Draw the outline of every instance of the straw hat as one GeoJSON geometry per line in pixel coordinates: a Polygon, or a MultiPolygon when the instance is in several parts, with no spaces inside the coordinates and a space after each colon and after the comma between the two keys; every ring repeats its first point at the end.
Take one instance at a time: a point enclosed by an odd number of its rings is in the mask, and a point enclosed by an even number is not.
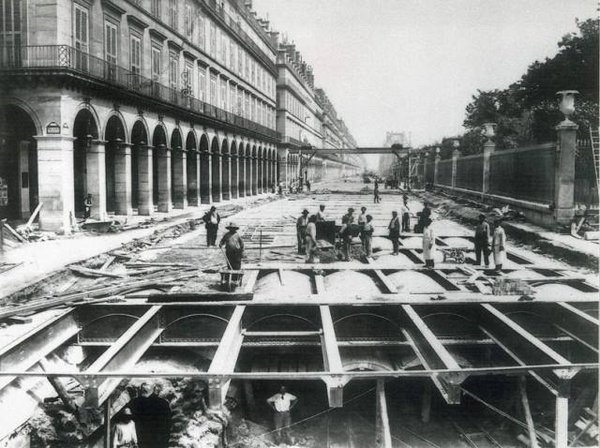
{"type": "Polygon", "coordinates": [[[224,228],[229,229],[239,229],[239,226],[238,226],[233,222],[230,223],[224,228]]]}

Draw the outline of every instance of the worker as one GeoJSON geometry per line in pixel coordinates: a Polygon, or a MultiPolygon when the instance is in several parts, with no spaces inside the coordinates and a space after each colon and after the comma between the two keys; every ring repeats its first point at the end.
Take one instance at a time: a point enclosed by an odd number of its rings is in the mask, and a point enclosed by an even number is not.
{"type": "Polygon", "coordinates": [[[424,224],[425,220],[430,218],[431,214],[431,209],[428,202],[425,202],[424,207],[422,211],[418,213],[419,218],[417,224],[416,224],[414,229],[415,233],[421,233],[423,232],[424,224]]]}
{"type": "Polygon", "coordinates": [[[392,218],[388,226],[389,237],[392,242],[393,246],[393,251],[392,255],[397,256],[399,253],[399,246],[400,226],[400,222],[397,211],[392,211],[392,218]]]}
{"type": "Polygon", "coordinates": [[[379,184],[377,180],[375,180],[374,187],[374,203],[380,203],[379,188],[379,184]]]}
{"type": "Polygon", "coordinates": [[[306,229],[305,237],[306,259],[306,263],[313,263],[315,262],[314,258],[317,251],[316,229],[317,215],[311,215],[308,219],[308,223],[306,229]]]}
{"type": "Polygon", "coordinates": [[[211,206],[210,210],[203,216],[202,220],[204,221],[207,234],[207,247],[216,246],[216,240],[218,231],[218,227],[221,219],[217,211],[215,206],[211,206]]]}
{"type": "Polygon", "coordinates": [[[435,236],[431,225],[432,223],[431,218],[426,218],[423,223],[424,226],[423,231],[422,244],[423,252],[423,256],[425,263],[425,267],[433,268],[434,266],[435,240],[435,236]]]}
{"type": "Polygon", "coordinates": [[[91,217],[91,209],[93,204],[92,199],[92,194],[87,194],[87,195],[84,200],[84,221],[91,217]]]}
{"type": "Polygon", "coordinates": [[[317,217],[317,222],[321,222],[326,221],[326,216],[324,211],[325,211],[326,206],[323,204],[322,203],[319,207],[319,210],[316,215],[317,217]]]}
{"type": "Polygon", "coordinates": [[[354,212],[354,208],[348,208],[347,214],[342,217],[342,226],[340,230],[340,235],[342,239],[342,253],[344,261],[350,261],[350,251],[352,239],[351,231],[350,227],[354,222],[354,218],[353,214],[354,212]]]}
{"type": "Polygon", "coordinates": [[[372,223],[373,218],[370,214],[366,214],[366,221],[361,230],[361,239],[363,243],[363,248],[365,252],[366,257],[372,257],[372,237],[374,230],[372,223]]]}
{"type": "Polygon", "coordinates": [[[404,194],[403,200],[403,204],[402,204],[400,209],[401,213],[401,226],[402,232],[410,232],[410,210],[408,206],[408,197],[404,194]]]}
{"type": "Polygon", "coordinates": [[[114,448],[138,448],[138,441],[135,423],[133,420],[133,414],[130,408],[126,407],[116,416],[114,425],[112,431],[112,442],[111,446],[114,448]]]}
{"type": "Polygon", "coordinates": [[[362,208],[361,206],[361,214],[358,216],[357,221],[358,226],[359,224],[359,228],[360,234],[359,232],[359,237],[361,240],[361,245],[364,252],[365,248],[363,237],[362,229],[364,225],[366,222],[366,212],[367,208],[363,206],[362,208]]]}
{"type": "Polygon", "coordinates": [[[240,228],[233,223],[229,223],[229,225],[225,228],[229,231],[221,238],[219,245],[220,249],[225,245],[225,255],[232,270],[240,270],[241,268],[244,246],[241,236],[236,231],[240,228]]]}
{"type": "Polygon", "coordinates": [[[476,226],[475,233],[474,241],[476,260],[476,264],[478,267],[481,263],[482,253],[483,253],[484,262],[486,267],[489,267],[489,258],[490,252],[489,248],[490,234],[490,227],[486,220],[486,216],[484,214],[480,214],[478,217],[479,224],[476,226]]]}
{"type": "Polygon", "coordinates": [[[139,448],[148,448],[153,446],[155,435],[155,426],[149,399],[151,392],[149,384],[144,382],[139,387],[137,397],[133,398],[128,406],[131,410],[135,424],[135,429],[137,436],[136,444],[139,440],[139,448]]]}
{"type": "Polygon", "coordinates": [[[162,384],[156,383],[153,388],[153,391],[148,400],[149,406],[154,418],[155,425],[154,426],[156,436],[154,440],[155,444],[154,445],[155,448],[168,448],[169,444],[171,424],[171,419],[172,415],[170,405],[168,401],[160,396],[163,389],[162,384]]]}
{"type": "Polygon", "coordinates": [[[501,269],[506,259],[506,235],[504,230],[502,226],[503,222],[503,218],[498,218],[495,222],[495,228],[493,233],[492,244],[492,248],[495,266],[495,269],[498,273],[501,269]]]}
{"type": "Polygon", "coordinates": [[[285,386],[281,386],[280,391],[266,400],[274,411],[274,420],[276,444],[286,443],[291,446],[294,443],[289,432],[289,428],[291,425],[291,416],[290,411],[298,402],[298,398],[295,396],[287,392],[285,386]]]}
{"type": "Polygon", "coordinates": [[[305,183],[307,190],[307,192],[310,192],[311,190],[311,182],[307,179],[305,183]]]}
{"type": "Polygon", "coordinates": [[[306,208],[302,212],[301,216],[297,219],[296,223],[297,239],[297,252],[300,256],[305,254],[305,244],[306,228],[308,224],[308,218],[309,212],[306,208]]]}

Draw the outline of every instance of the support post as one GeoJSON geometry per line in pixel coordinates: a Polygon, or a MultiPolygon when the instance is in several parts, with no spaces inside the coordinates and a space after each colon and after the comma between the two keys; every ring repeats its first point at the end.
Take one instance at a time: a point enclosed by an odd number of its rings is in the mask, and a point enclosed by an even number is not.
{"type": "Polygon", "coordinates": [[[112,433],[111,426],[111,401],[112,401],[109,397],[104,404],[104,428],[105,432],[104,437],[104,448],[112,448],[111,431],[112,433]]]}
{"type": "Polygon", "coordinates": [[[141,215],[148,216],[154,214],[153,191],[153,159],[152,155],[153,147],[145,145],[140,145],[138,152],[138,214],[141,215]]]}
{"type": "Polygon", "coordinates": [[[456,186],[457,174],[458,160],[460,156],[460,152],[458,149],[454,149],[452,153],[452,171],[451,184],[454,189],[456,186]]]}
{"type": "Polygon", "coordinates": [[[131,167],[131,144],[125,143],[119,143],[115,150],[115,185],[116,213],[120,215],[124,215],[128,216],[132,214],[132,209],[131,192],[132,188],[131,167]]]}
{"type": "Polygon", "coordinates": [[[387,408],[385,393],[384,379],[378,379],[376,385],[376,439],[375,448],[392,448],[392,441],[387,408]]]}
{"type": "Polygon", "coordinates": [[[496,146],[494,142],[489,138],[484,144],[483,153],[483,164],[482,187],[482,194],[484,195],[489,193],[490,189],[490,175],[491,157],[495,150],[496,146]]]}
{"type": "Polygon", "coordinates": [[[560,225],[568,224],[574,215],[574,189],[575,167],[575,161],[577,145],[577,134],[578,126],[567,118],[556,127],[557,135],[557,148],[555,169],[554,208],[554,214],[555,222],[560,225]]]}
{"type": "Polygon", "coordinates": [[[522,375],[519,379],[519,387],[523,409],[526,420],[530,442],[530,448],[538,448],[539,446],[535,429],[534,421],[532,416],[526,389],[526,377],[522,375]]]}
{"type": "Polygon", "coordinates": [[[555,444],[556,448],[568,448],[568,396],[564,396],[560,394],[556,397],[555,414],[555,444]]]}
{"type": "Polygon", "coordinates": [[[158,211],[167,213],[172,210],[171,193],[171,150],[163,146],[155,148],[158,152],[158,189],[158,211]]]}
{"type": "Polygon", "coordinates": [[[432,386],[430,381],[426,380],[424,387],[422,399],[421,419],[423,423],[429,423],[430,419],[431,410],[432,394],[432,386]]]}

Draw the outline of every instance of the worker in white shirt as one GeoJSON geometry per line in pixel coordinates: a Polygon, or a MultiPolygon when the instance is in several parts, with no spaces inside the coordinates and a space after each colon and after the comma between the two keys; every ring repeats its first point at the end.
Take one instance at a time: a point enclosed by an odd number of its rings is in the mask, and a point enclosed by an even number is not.
{"type": "Polygon", "coordinates": [[[286,392],[285,386],[281,386],[280,391],[276,394],[267,399],[267,403],[273,408],[274,412],[275,440],[278,445],[284,442],[291,445],[293,441],[290,436],[289,432],[289,428],[291,424],[291,419],[290,410],[298,403],[298,398],[295,396],[286,392]]]}
{"type": "Polygon", "coordinates": [[[305,244],[306,252],[306,263],[314,263],[317,250],[316,229],[317,215],[311,215],[308,220],[308,224],[306,228],[305,244]]]}
{"type": "Polygon", "coordinates": [[[319,210],[316,215],[317,217],[317,222],[319,222],[326,221],[327,219],[324,211],[326,206],[323,204],[322,203],[319,207],[319,210]]]}

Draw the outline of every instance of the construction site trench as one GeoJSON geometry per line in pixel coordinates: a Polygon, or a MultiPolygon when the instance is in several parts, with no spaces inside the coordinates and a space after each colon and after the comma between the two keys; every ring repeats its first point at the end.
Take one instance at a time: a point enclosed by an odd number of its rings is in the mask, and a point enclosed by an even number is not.
{"type": "MultiPolygon", "coordinates": [[[[276,447],[273,411],[266,401],[283,386],[296,397],[287,447],[347,447],[592,446],[598,442],[589,428],[597,425],[598,361],[598,279],[594,270],[562,261],[509,238],[506,262],[500,272],[474,265],[473,228],[446,216],[431,193],[436,247],[434,269],[424,268],[421,234],[402,233],[399,255],[393,256],[387,228],[393,210],[399,210],[403,195],[384,192],[378,205],[361,182],[352,180],[343,184],[321,185],[313,192],[261,201],[243,208],[215,204],[222,217],[217,243],[229,223],[236,223],[245,245],[242,282],[232,290],[223,252],[219,247],[206,248],[206,232],[199,216],[72,266],[4,299],[0,314],[0,447],[110,447],[110,435],[124,408],[134,406],[142,388],[151,388],[172,410],[164,447],[276,447]],[[335,245],[322,240],[314,264],[297,254],[296,220],[304,208],[315,214],[323,203],[326,217],[339,225],[348,208],[366,207],[375,227],[372,257],[365,257],[359,237],[353,240],[350,262],[340,261],[335,245]],[[459,251],[467,260],[453,258],[459,251]]],[[[413,222],[423,207],[422,196],[408,195],[413,222]]],[[[154,438],[158,425],[144,437],[154,438]]]]}

